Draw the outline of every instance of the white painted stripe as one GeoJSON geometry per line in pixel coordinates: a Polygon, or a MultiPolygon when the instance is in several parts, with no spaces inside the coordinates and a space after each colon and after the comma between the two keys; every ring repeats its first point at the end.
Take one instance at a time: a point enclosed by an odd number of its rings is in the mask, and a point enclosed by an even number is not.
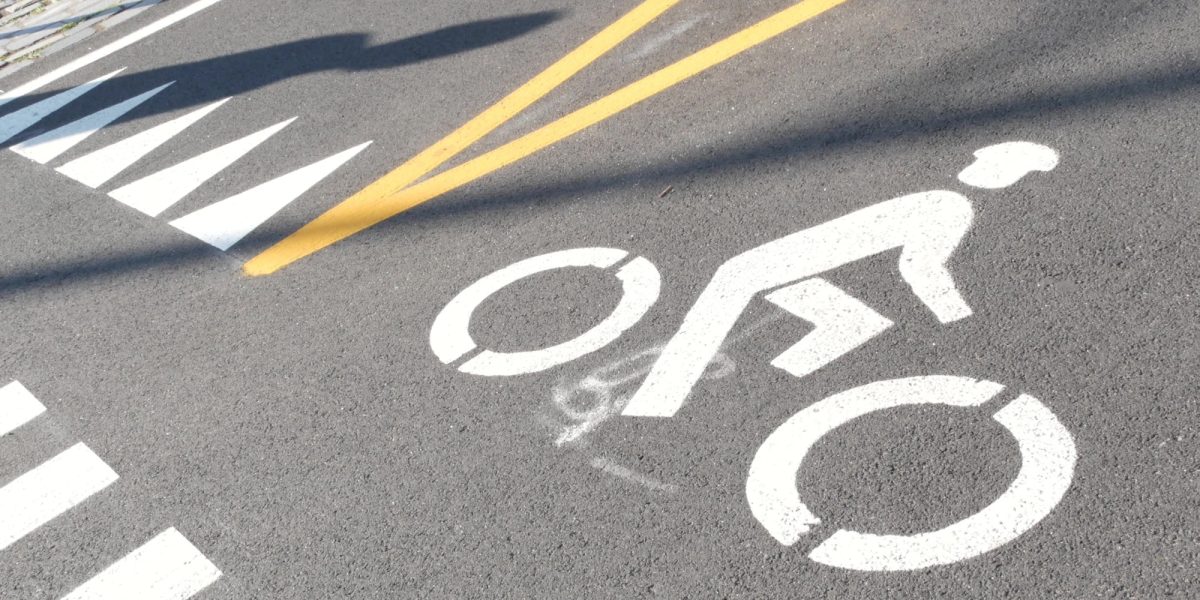
{"type": "Polygon", "coordinates": [[[43,165],[52,160],[146,101],[175,82],[171,82],[161,86],[41,135],[21,143],[11,148],[15,152],[43,165]]]}
{"type": "Polygon", "coordinates": [[[92,188],[99,187],[133,164],[218,108],[231,98],[226,98],[132,136],[72,161],[56,170],[61,173],[92,188]]]}
{"type": "Polygon", "coordinates": [[[14,381],[0,388],[0,436],[6,435],[27,423],[45,411],[45,407],[19,382],[14,381]]]}
{"type": "Polygon", "coordinates": [[[221,250],[227,250],[264,222],[367,147],[372,142],[367,142],[292,172],[172,221],[171,225],[221,250]]]}
{"type": "Polygon", "coordinates": [[[117,480],[119,476],[85,445],[79,443],[0,488],[0,550],[4,549],[31,532],[95,494],[117,480]]]}
{"type": "Polygon", "coordinates": [[[208,180],[294,121],[295,117],[210,151],[129,184],[110,193],[111,197],[150,216],[157,216],[193,191],[208,180]]]}
{"type": "Polygon", "coordinates": [[[6,93],[0,95],[0,106],[14,99],[21,97],[142,40],[215,4],[222,0],[201,0],[185,8],[77,59],[6,93]]]}
{"type": "Polygon", "coordinates": [[[186,600],[216,581],[223,573],[174,528],[170,528],[129,554],[65,596],[62,600],[186,600]]]}
{"type": "Polygon", "coordinates": [[[0,143],[5,142],[41,120],[124,70],[123,68],[50,97],[0,118],[0,143]]]}

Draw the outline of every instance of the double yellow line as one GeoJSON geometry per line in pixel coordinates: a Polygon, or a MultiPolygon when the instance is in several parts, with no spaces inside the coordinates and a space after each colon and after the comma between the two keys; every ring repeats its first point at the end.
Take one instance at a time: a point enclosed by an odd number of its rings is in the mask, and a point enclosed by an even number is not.
{"type": "Polygon", "coordinates": [[[506,97],[440,141],[247,262],[242,269],[251,276],[268,275],[304,257],[407,210],[466,185],[567,138],[789,30],[841,4],[847,0],[808,0],[798,3],[505,145],[413,185],[420,179],[529,107],[658,17],[681,0],[647,0],[506,97]]]}

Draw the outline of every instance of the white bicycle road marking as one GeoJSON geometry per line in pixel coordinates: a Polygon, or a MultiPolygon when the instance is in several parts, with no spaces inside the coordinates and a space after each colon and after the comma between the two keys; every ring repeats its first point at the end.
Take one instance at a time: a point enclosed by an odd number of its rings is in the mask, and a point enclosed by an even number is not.
{"type": "MultiPolygon", "coordinates": [[[[0,552],[108,487],[119,479],[118,474],[83,443],[77,444],[0,487],[0,552]]],[[[222,572],[172,527],[101,572],[66,596],[64,600],[99,600],[136,598],[140,600],[186,600],[221,578],[222,572]]],[[[20,383],[15,381],[0,389],[0,435],[8,434],[45,412],[45,407],[20,383]]]]}
{"type": "MultiPolygon", "coordinates": [[[[588,331],[571,340],[538,351],[501,353],[485,350],[461,366],[461,371],[478,375],[495,376],[514,375],[542,371],[578,358],[606,346],[639,321],[659,297],[661,278],[657,269],[647,260],[637,257],[619,269],[614,275],[622,282],[623,297],[615,310],[603,321],[588,331]]],[[[469,333],[470,316],[484,300],[515,282],[539,273],[557,269],[575,267],[592,267],[603,269],[615,266],[628,256],[626,251],[606,248],[585,248],[551,253],[524,260],[484,277],[461,292],[439,313],[431,329],[430,342],[434,352],[443,363],[452,363],[476,349],[477,345],[469,333]]]]}
{"type": "Polygon", "coordinates": [[[857,570],[884,571],[916,570],[963,561],[996,549],[1010,542],[1035,526],[1051,513],[1064,497],[1073,479],[1077,453],[1072,436],[1046,406],[1032,396],[1022,395],[993,416],[1017,440],[1022,459],[1020,471],[1007,490],[992,503],[972,516],[938,531],[909,536],[877,535],[841,530],[835,533],[809,555],[814,561],[831,566],[857,570]]]}
{"type": "MultiPolygon", "coordinates": [[[[996,413],[995,418],[1017,439],[1022,456],[1021,471],[1005,493],[982,511],[939,531],[906,536],[881,536],[840,530],[809,554],[814,561],[843,568],[878,571],[910,570],[953,563],[993,550],[1015,539],[1047,516],[1064,496],[1072,480],[1076,453],[1071,436],[1042,403],[1025,394],[996,413]]],[[[751,465],[746,487],[747,500],[754,516],[777,541],[786,546],[795,543],[822,521],[807,508],[796,489],[796,478],[805,458],[819,440],[842,425],[871,413],[903,406],[938,404],[957,407],[977,407],[987,402],[1004,388],[1001,384],[961,377],[927,376],[870,383],[830,397],[800,411],[772,433],[759,448],[751,465]]]]}
{"type": "MultiPolygon", "coordinates": [[[[814,326],[814,330],[770,363],[801,378],[840,358],[891,327],[891,321],[822,278],[824,272],[894,249],[900,249],[899,274],[942,324],[973,315],[945,264],[971,228],[975,213],[971,200],[953,191],[934,190],[888,200],[745,251],[721,265],[686,316],[677,333],[663,347],[644,381],[620,412],[625,416],[674,417],[718,354],[753,299],[766,292],[765,299],[814,326]]],[[[841,568],[880,571],[919,569],[966,560],[1005,545],[1040,522],[1061,502],[1073,478],[1076,453],[1073,439],[1049,409],[1032,396],[1022,395],[994,416],[1017,439],[1022,455],[1022,471],[1004,494],[984,510],[942,530],[911,536],[883,536],[840,530],[809,555],[815,561],[841,568]]],[[[898,406],[930,403],[969,408],[985,403],[1004,388],[1001,384],[961,377],[937,375],[871,383],[831,396],[801,411],[774,431],[758,450],[747,478],[746,492],[752,513],[778,542],[791,546],[820,521],[802,502],[795,487],[797,473],[810,448],[829,431],[861,415],[898,406]]],[[[436,317],[429,336],[432,349],[448,365],[476,349],[467,329],[473,312],[492,295],[524,277],[554,269],[577,266],[608,268],[629,255],[617,249],[582,248],[528,258],[485,277],[459,293],[436,317]]],[[[459,367],[462,372],[490,376],[512,376],[542,371],[601,349],[639,321],[659,295],[660,277],[652,264],[640,257],[626,267],[645,260],[646,281],[622,277],[626,292],[619,307],[594,329],[571,341],[540,350],[503,355],[485,352],[459,367]]],[[[975,162],[958,174],[961,182],[983,189],[1000,189],[1015,184],[1030,172],[1056,169],[1059,155],[1052,148],[1028,142],[1008,142],[977,150],[975,162]]],[[[613,399],[608,386],[588,377],[572,391],[592,391],[601,401],[587,410],[574,410],[570,394],[555,400],[561,412],[579,423],[564,430],[557,443],[571,443],[611,416],[621,400],[613,399]]]]}

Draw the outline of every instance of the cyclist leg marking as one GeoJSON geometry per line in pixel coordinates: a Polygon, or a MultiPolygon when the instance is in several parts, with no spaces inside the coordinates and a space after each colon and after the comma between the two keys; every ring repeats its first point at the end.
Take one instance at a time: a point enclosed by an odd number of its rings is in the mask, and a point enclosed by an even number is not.
{"type": "MultiPolygon", "coordinates": [[[[622,282],[623,296],[616,309],[603,321],[588,331],[569,341],[536,351],[502,353],[484,350],[458,368],[462,372],[486,376],[512,376],[542,371],[578,358],[606,346],[639,321],[657,300],[661,287],[661,276],[653,264],[640,256],[618,270],[615,275],[622,282]]],[[[458,294],[436,317],[430,332],[430,343],[434,352],[443,363],[450,364],[476,349],[477,345],[469,334],[470,316],[487,298],[515,282],[536,274],[560,268],[581,267],[609,268],[619,263],[629,255],[626,251],[608,248],[583,248],[550,253],[524,260],[484,277],[458,294]]]]}
{"type": "MultiPolygon", "coordinates": [[[[1061,501],[1072,480],[1077,451],[1069,433],[1040,401],[1025,394],[998,411],[994,417],[1017,439],[1023,460],[1018,476],[1002,496],[980,512],[942,530],[908,536],[883,536],[840,530],[808,554],[815,562],[843,568],[876,571],[909,570],[956,562],[979,555],[1010,542],[1041,521],[1061,501]]],[[[746,498],[755,517],[780,544],[792,545],[821,521],[803,502],[795,485],[798,471],[811,448],[826,434],[854,419],[876,411],[908,405],[933,404],[966,407],[982,405],[1004,389],[1001,384],[953,376],[927,376],[875,382],[834,395],[797,413],[769,436],[756,453],[747,479],[746,498]]]]}
{"type": "Polygon", "coordinates": [[[892,326],[893,322],[824,279],[814,278],[773,292],[764,298],[792,314],[813,324],[815,329],[806,335],[797,343],[773,360],[771,364],[797,377],[804,377],[856,349],[892,326]]]}

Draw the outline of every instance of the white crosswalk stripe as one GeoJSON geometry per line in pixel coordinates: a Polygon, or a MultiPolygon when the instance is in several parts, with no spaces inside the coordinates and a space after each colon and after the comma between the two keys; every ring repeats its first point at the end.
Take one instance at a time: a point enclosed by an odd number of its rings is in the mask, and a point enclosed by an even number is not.
{"type": "Polygon", "coordinates": [[[172,221],[171,225],[221,250],[227,250],[264,222],[366,148],[372,142],[367,142],[287,174],[172,221]]]}
{"type": "Polygon", "coordinates": [[[4,116],[0,118],[0,143],[5,142],[86,93],[123,71],[122,68],[83,84],[62,92],[4,116]]]}
{"type": "Polygon", "coordinates": [[[79,443],[0,488],[0,550],[4,549],[66,511],[81,503],[117,480],[119,476],[85,445],[79,443]]]}
{"type": "Polygon", "coordinates": [[[110,193],[111,197],[150,216],[157,216],[193,191],[201,185],[294,121],[292,118],[180,163],[122,187],[110,193]]]}
{"type": "MultiPolygon", "coordinates": [[[[0,488],[0,552],[117,481],[118,474],[83,443],[78,443],[0,488]]],[[[63,600],[186,600],[218,580],[222,572],[174,528],[170,528],[108,567],[66,596],[63,600]]],[[[0,388],[0,436],[7,434],[45,412],[45,407],[18,381],[0,388]]]]}
{"type": "Polygon", "coordinates": [[[45,412],[45,408],[20,382],[14,381],[0,388],[0,437],[8,434],[45,412]]]}
{"type": "Polygon", "coordinates": [[[213,583],[223,574],[177,530],[170,528],[103,571],[67,595],[62,600],[186,600],[213,583]]]}
{"type": "Polygon", "coordinates": [[[137,107],[174,83],[170,82],[161,86],[31,139],[12,147],[13,151],[43,165],[52,160],[84,140],[91,135],[137,107]]]}
{"type": "Polygon", "coordinates": [[[92,188],[97,188],[111,179],[227,102],[231,98],[225,98],[185,114],[67,163],[58,169],[59,172],[92,188]]]}

